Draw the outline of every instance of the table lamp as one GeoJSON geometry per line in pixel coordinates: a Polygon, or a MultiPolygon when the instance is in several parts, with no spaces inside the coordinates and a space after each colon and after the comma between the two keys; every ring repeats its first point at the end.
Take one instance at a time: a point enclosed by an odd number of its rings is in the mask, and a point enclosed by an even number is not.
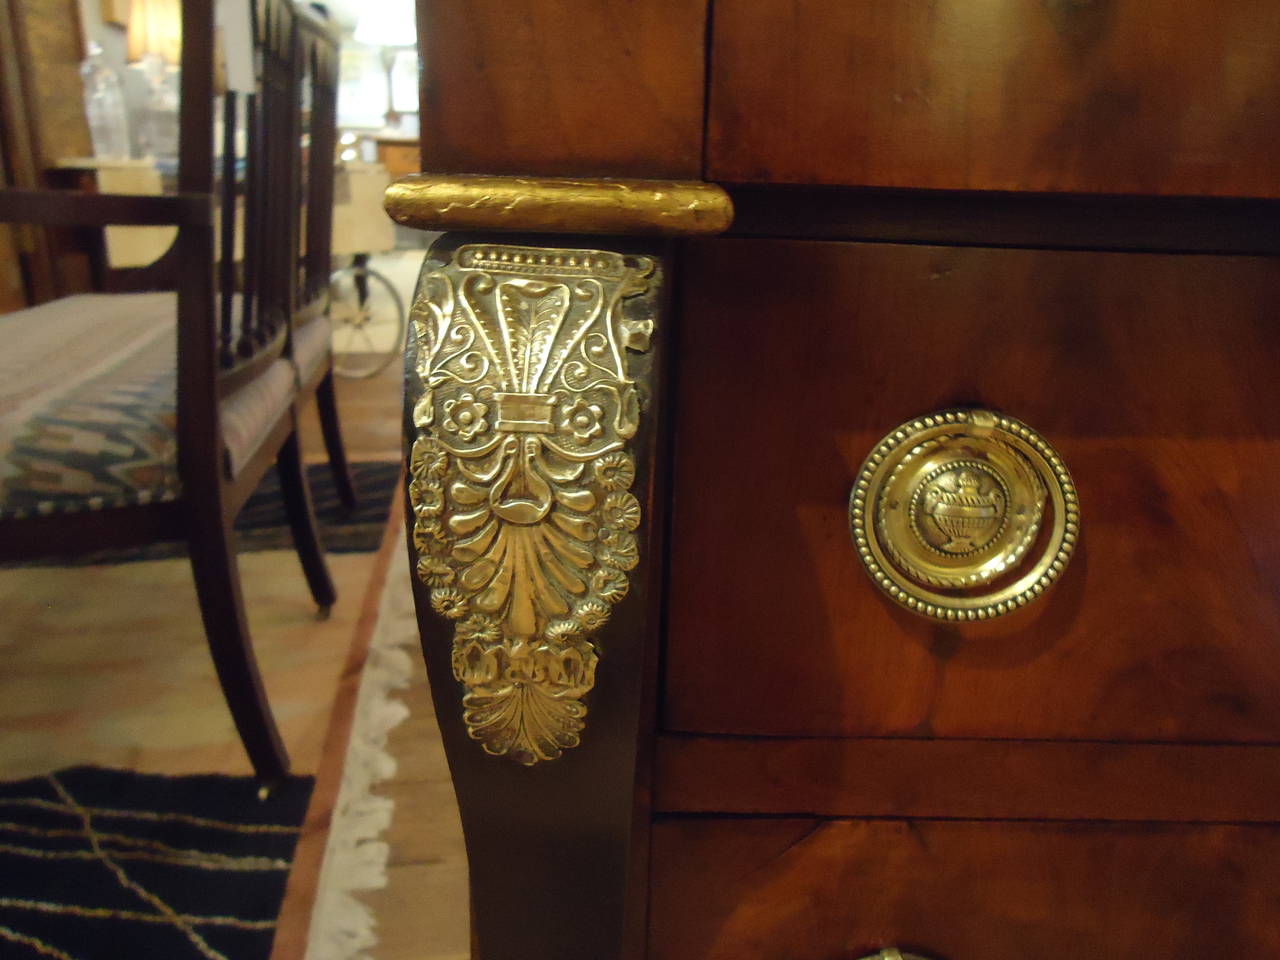
{"type": "Polygon", "coordinates": [[[381,61],[385,70],[387,93],[387,106],[385,121],[387,127],[398,127],[401,115],[394,107],[393,84],[393,69],[399,48],[414,47],[417,41],[415,17],[412,0],[382,0],[367,6],[358,21],[354,33],[354,39],[357,43],[381,48],[381,61]]]}

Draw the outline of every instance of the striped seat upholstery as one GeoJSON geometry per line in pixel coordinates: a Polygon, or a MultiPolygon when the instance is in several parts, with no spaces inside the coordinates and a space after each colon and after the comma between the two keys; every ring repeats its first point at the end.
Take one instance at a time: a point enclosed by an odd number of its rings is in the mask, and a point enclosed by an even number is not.
{"type": "MultiPolygon", "coordinates": [[[[0,456],[0,518],[118,507],[172,500],[180,493],[176,436],[176,295],[172,293],[82,294],[0,316],[0,456]]],[[[228,469],[233,476],[241,470],[292,400],[298,379],[292,360],[275,360],[259,377],[222,399],[220,413],[228,469]]],[[[325,344],[314,333],[307,342],[305,366],[310,373],[323,358],[325,344]]],[[[327,333],[327,320],[310,322],[306,328],[327,333]]]]}
{"type": "Polygon", "coordinates": [[[301,381],[305,382],[316,373],[328,355],[332,336],[332,330],[329,317],[325,315],[308,321],[294,330],[292,355],[301,381]]]}

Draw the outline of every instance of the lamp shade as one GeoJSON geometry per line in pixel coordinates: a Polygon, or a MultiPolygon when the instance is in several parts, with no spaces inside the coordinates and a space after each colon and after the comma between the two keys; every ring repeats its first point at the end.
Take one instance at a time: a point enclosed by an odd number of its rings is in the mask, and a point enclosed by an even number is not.
{"type": "Polygon", "coordinates": [[[354,40],[358,43],[373,46],[391,47],[416,45],[417,40],[413,0],[371,0],[363,7],[354,32],[354,40]]]}
{"type": "Polygon", "coordinates": [[[181,0],[132,0],[128,26],[127,53],[129,62],[138,62],[149,54],[159,56],[166,64],[179,65],[181,56],[181,0]]]}

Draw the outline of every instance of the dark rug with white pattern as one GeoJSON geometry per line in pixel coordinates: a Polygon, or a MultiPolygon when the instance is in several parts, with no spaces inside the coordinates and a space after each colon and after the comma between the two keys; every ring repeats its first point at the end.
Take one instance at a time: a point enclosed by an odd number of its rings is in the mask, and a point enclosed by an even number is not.
{"type": "MultiPolygon", "coordinates": [[[[327,463],[308,464],[306,471],[322,544],[327,552],[372,552],[378,549],[394,499],[401,468],[399,462],[368,461],[349,464],[358,500],[355,510],[346,509],[339,499],[327,463]]],[[[293,544],[275,470],[269,470],[238,516],[236,525],[241,550],[292,549],[293,544]]]]}

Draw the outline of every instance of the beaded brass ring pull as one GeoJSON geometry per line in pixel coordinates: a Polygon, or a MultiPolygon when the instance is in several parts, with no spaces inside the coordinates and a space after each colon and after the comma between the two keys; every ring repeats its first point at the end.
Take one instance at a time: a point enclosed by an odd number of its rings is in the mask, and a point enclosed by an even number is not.
{"type": "Polygon", "coordinates": [[[1009,613],[1041,595],[1063,572],[1078,539],[1080,519],[1077,493],[1062,458],[1039,433],[1012,417],[976,409],[942,411],[904,423],[884,438],[863,463],[850,498],[850,527],[859,557],[875,583],[899,604],[926,616],[952,621],[986,619],[1009,613]]]}

